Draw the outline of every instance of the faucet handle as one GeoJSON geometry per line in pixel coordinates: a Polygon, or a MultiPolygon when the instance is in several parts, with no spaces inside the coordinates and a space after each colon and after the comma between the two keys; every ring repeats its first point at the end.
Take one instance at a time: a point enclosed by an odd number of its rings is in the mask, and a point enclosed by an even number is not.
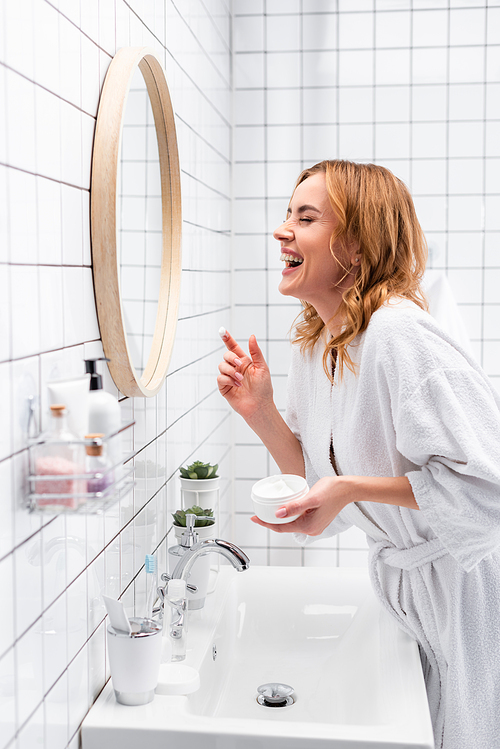
{"type": "MultiPolygon", "coordinates": [[[[168,583],[173,577],[168,573],[161,573],[161,580],[168,583]]],[[[189,591],[194,593],[198,590],[196,586],[188,583],[186,586],[189,591]]],[[[162,599],[163,600],[166,594],[166,588],[158,588],[158,592],[162,599]],[[161,589],[162,593],[159,593],[161,589]]]]}

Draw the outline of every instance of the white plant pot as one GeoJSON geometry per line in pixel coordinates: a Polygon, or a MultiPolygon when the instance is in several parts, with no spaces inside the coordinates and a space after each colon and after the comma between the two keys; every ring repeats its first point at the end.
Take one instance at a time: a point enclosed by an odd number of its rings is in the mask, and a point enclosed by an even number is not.
{"type": "Polygon", "coordinates": [[[182,504],[183,510],[194,505],[213,509],[218,507],[219,492],[220,484],[220,478],[202,479],[188,479],[180,477],[181,486],[182,504]]]}
{"type": "MultiPolygon", "coordinates": [[[[213,538],[217,537],[216,531],[217,527],[217,522],[209,526],[199,527],[195,527],[195,531],[198,535],[200,541],[206,539],[213,538]]],[[[177,526],[174,525],[174,531],[176,539],[178,539],[178,543],[180,544],[181,537],[183,532],[186,531],[186,528],[177,526]]]]}

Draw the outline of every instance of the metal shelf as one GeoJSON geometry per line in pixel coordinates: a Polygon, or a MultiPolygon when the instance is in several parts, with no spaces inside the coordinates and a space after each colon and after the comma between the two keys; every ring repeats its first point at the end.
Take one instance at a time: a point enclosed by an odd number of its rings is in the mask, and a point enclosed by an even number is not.
{"type": "MultiPolygon", "coordinates": [[[[29,492],[27,496],[27,507],[30,512],[44,515],[69,514],[100,514],[104,512],[129,493],[135,485],[134,474],[135,468],[134,464],[125,465],[134,458],[134,453],[130,453],[116,464],[110,467],[106,473],[114,472],[114,481],[107,486],[103,491],[93,492],[82,491],[89,480],[99,480],[104,478],[106,474],[101,473],[63,474],[52,475],[48,474],[36,474],[33,470],[34,459],[33,452],[36,447],[44,443],[39,437],[29,441],[30,463],[30,472],[28,476],[29,492]],[[49,493],[36,491],[37,487],[42,482],[52,483],[63,482],[74,484],[76,490],[67,493],[61,492],[55,492],[49,493]]],[[[124,425],[115,433],[103,438],[103,443],[109,442],[134,425],[135,420],[124,425]]],[[[89,445],[91,440],[79,440],[69,444],[89,445]]]]}

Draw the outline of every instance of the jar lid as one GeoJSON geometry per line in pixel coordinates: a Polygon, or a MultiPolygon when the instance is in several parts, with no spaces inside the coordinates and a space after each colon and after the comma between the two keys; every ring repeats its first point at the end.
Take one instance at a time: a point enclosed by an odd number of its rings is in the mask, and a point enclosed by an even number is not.
{"type": "Polygon", "coordinates": [[[64,415],[66,411],[66,406],[63,404],[51,404],[50,407],[51,412],[53,415],[58,417],[64,415]]]}
{"type": "Polygon", "coordinates": [[[92,456],[100,456],[103,452],[103,447],[102,438],[105,435],[101,433],[97,433],[95,434],[89,434],[85,435],[85,440],[90,440],[90,444],[86,444],[85,449],[87,455],[92,456]]]}

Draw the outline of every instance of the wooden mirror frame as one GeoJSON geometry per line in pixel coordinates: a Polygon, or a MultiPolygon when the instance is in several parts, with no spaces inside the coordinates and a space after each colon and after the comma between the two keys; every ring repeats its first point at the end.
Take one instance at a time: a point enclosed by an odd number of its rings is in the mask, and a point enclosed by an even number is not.
{"type": "Polygon", "coordinates": [[[124,395],[152,397],[158,393],[165,379],[174,341],[177,321],[180,290],[181,262],[181,194],[179,161],[174,117],[167,84],[162,66],[154,51],[146,47],[124,47],[114,56],[106,75],[99,104],[93,152],[91,184],[91,232],[93,277],[98,320],[104,353],[109,360],[109,369],[115,384],[124,395]],[[117,252],[117,181],[125,107],[132,78],[138,66],[142,71],[151,103],[157,136],[160,166],[162,218],[162,254],[160,288],[155,328],[149,357],[143,374],[139,378],[132,363],[125,328],[120,292],[119,266],[117,252]]]}

